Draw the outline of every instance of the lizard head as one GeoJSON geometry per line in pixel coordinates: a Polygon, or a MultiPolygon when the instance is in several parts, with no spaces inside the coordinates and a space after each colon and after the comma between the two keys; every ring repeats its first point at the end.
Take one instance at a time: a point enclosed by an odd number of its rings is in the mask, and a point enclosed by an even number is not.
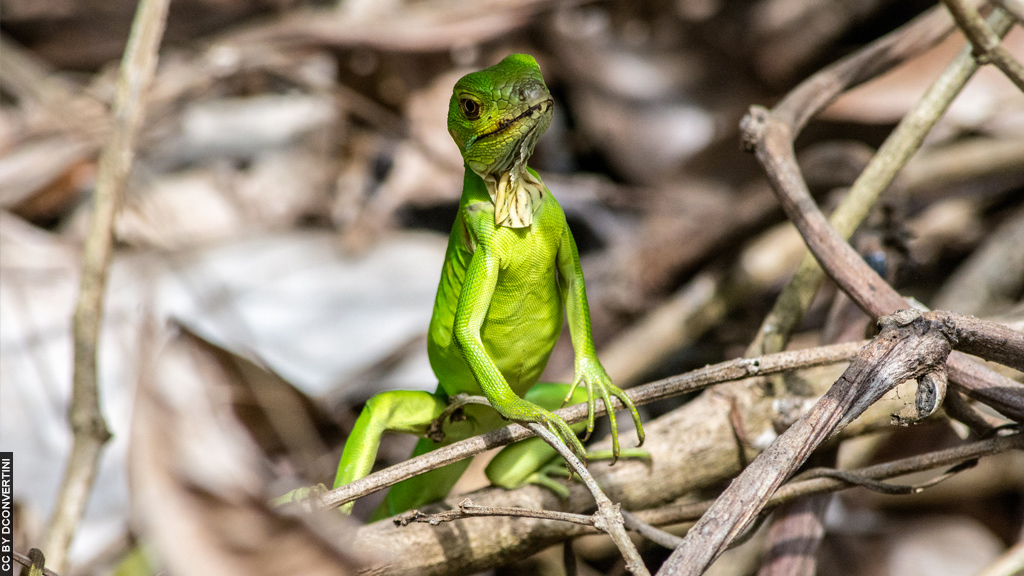
{"type": "Polygon", "coordinates": [[[525,54],[511,54],[495,65],[464,76],[455,85],[449,107],[448,128],[468,167],[482,177],[493,176],[509,172],[515,167],[517,172],[523,168],[537,141],[550,124],[553,101],[543,80],[539,66],[533,57],[525,54]]]}

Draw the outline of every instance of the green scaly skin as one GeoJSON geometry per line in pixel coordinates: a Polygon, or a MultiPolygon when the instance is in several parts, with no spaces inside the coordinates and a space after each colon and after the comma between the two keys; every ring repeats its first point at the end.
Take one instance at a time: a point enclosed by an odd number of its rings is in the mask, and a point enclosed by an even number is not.
{"type": "MultiPolygon", "coordinates": [[[[444,411],[450,397],[460,393],[485,396],[491,406],[467,405],[460,410],[463,417],[445,422],[443,441],[420,440],[414,456],[503,425],[505,420],[542,423],[584,461],[587,454],[572,428],[550,411],[567,402],[588,402],[587,436],[593,431],[596,398],[610,406],[611,395],[621,399],[631,412],[641,445],[644,437],[638,413],[629,398],[613,384],[596,356],[591,332],[590,315],[578,252],[560,205],[526,163],[537,140],[550,123],[553,102],[535,60],[529,55],[510,55],[495,66],[464,76],[454,87],[448,119],[448,130],[460,149],[466,165],[463,193],[449,241],[429,330],[427,353],[440,385],[436,392],[393,391],[375,395],[367,404],[347,442],[334,484],[336,488],[370,473],[383,431],[397,431],[424,435],[428,425],[444,411]],[[561,330],[564,311],[567,316],[575,353],[575,374],[573,384],[537,383],[561,330]]],[[[385,517],[444,498],[470,462],[465,460],[394,485],[375,517],[385,517]]],[[[489,465],[486,473],[493,484],[511,488],[529,481],[543,482],[537,473],[558,454],[536,437],[505,448],[489,465]]],[[[615,415],[609,411],[615,459],[620,453],[615,415]]]]}

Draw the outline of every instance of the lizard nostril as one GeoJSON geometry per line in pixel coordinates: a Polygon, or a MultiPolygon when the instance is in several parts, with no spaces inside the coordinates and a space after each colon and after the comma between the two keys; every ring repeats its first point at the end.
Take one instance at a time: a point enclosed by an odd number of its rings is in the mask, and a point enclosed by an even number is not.
{"type": "Polygon", "coordinates": [[[544,95],[545,90],[543,84],[531,82],[530,83],[519,88],[518,93],[521,100],[528,101],[533,101],[540,100],[544,95]]]}

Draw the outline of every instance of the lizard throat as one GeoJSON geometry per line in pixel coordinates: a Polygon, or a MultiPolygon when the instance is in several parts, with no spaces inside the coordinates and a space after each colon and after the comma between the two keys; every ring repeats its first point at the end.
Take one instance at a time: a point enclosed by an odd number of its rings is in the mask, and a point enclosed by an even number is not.
{"type": "Polygon", "coordinates": [[[495,208],[495,225],[513,228],[525,228],[532,224],[534,215],[540,208],[545,196],[545,187],[542,181],[526,169],[525,162],[515,164],[509,171],[482,177],[495,208]]]}

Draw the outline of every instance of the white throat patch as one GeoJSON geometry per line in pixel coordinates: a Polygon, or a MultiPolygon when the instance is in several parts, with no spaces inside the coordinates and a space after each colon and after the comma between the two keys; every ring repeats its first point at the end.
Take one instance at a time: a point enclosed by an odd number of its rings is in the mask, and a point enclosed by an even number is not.
{"type": "Polygon", "coordinates": [[[533,221],[533,216],[540,207],[544,197],[544,184],[540,179],[525,169],[525,165],[517,163],[511,170],[500,174],[500,178],[496,179],[496,174],[484,178],[485,184],[495,207],[495,225],[513,228],[520,228],[529,227],[533,221]]]}

